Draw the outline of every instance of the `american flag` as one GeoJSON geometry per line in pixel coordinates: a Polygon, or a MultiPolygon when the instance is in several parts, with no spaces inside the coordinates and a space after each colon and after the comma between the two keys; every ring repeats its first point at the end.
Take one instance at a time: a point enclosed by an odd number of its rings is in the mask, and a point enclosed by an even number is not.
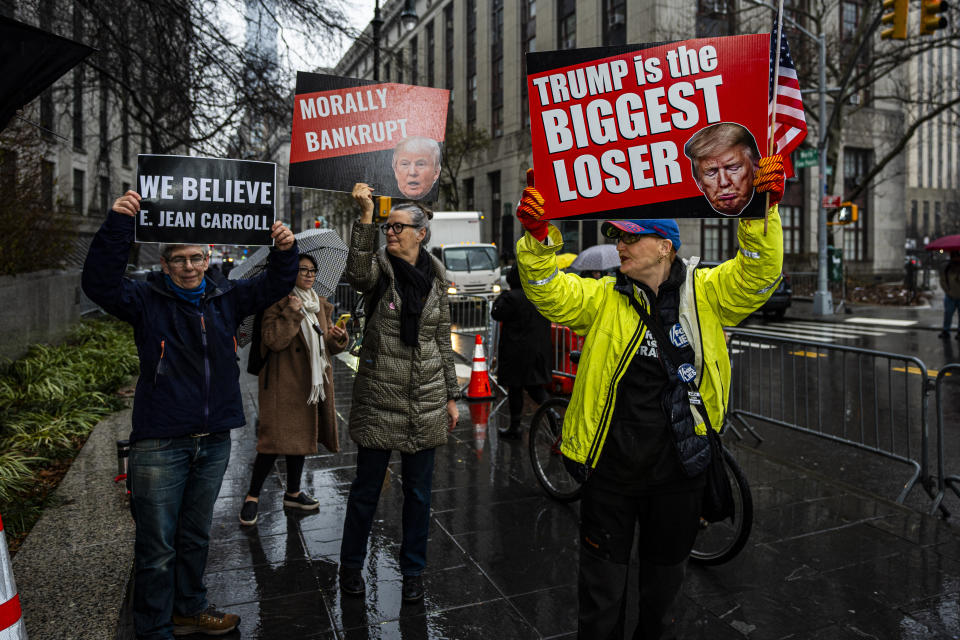
{"type": "MultiPolygon", "coordinates": [[[[779,74],[776,79],[776,111],[773,137],[774,141],[774,152],[782,155],[788,178],[794,174],[788,155],[805,139],[807,129],[800,88],[796,71],[790,52],[786,37],[781,28],[779,59],[779,74]]],[[[776,60],[776,30],[779,25],[776,21],[770,39],[770,76],[768,94],[768,118],[773,109],[774,87],[774,75],[776,60]]]]}

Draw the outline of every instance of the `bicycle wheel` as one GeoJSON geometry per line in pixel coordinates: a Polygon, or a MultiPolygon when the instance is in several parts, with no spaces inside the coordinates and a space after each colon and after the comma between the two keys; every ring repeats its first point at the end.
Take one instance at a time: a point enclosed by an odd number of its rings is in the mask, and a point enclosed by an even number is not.
{"type": "Polygon", "coordinates": [[[560,449],[563,420],[569,400],[565,398],[552,398],[543,404],[533,416],[529,432],[529,453],[534,472],[542,487],[550,497],[561,502],[571,502],[580,498],[581,485],[566,469],[560,449]]]}
{"type": "Polygon", "coordinates": [[[734,502],[734,513],[731,518],[713,523],[709,523],[701,519],[700,530],[690,555],[691,562],[704,565],[719,565],[732,559],[742,550],[748,539],[752,527],[753,513],[752,497],[747,479],[730,452],[724,447],[723,451],[727,472],[732,484],[732,490],[734,502]]]}

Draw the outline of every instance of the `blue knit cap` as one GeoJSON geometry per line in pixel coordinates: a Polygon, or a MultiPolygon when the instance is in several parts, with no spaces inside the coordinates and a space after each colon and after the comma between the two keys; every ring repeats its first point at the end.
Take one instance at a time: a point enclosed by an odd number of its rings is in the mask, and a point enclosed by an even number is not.
{"type": "Polygon", "coordinates": [[[671,240],[674,250],[678,250],[681,245],[678,224],[674,219],[634,219],[632,220],[611,220],[603,223],[601,231],[605,237],[611,238],[617,236],[616,230],[638,235],[647,234],[657,235],[665,239],[671,240]]]}

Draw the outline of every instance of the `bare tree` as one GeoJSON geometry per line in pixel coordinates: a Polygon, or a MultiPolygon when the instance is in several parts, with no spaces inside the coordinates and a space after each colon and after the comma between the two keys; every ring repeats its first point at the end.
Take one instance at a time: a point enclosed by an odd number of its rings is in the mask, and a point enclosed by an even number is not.
{"type": "Polygon", "coordinates": [[[465,164],[469,164],[469,160],[478,153],[487,150],[491,144],[491,138],[485,129],[468,126],[450,114],[447,119],[443,155],[444,155],[440,181],[441,194],[446,207],[452,210],[460,210],[460,182],[459,177],[465,164]]]}

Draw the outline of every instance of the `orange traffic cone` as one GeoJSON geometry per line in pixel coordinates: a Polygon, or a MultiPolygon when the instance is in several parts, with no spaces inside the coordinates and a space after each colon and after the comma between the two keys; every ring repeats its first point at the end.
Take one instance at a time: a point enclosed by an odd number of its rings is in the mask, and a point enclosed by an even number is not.
{"type": "Polygon", "coordinates": [[[470,405],[470,412],[471,420],[474,425],[474,439],[477,458],[481,459],[486,438],[487,426],[492,402],[482,402],[470,405]]]}
{"type": "Polygon", "coordinates": [[[3,531],[2,519],[0,519],[0,638],[14,640],[27,640],[27,634],[22,618],[21,607],[12,571],[12,567],[7,545],[3,531]]]}
{"type": "Polygon", "coordinates": [[[494,398],[490,383],[486,359],[484,353],[481,334],[476,335],[475,347],[471,377],[466,396],[467,400],[489,400],[494,398]]]}

